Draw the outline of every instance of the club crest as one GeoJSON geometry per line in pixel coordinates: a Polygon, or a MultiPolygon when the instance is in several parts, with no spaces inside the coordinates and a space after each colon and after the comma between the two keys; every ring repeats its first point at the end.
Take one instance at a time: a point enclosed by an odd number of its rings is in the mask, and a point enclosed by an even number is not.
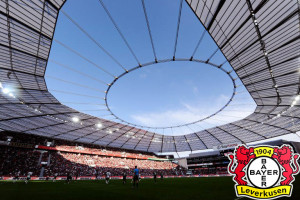
{"type": "Polygon", "coordinates": [[[299,174],[299,165],[297,161],[299,158],[299,154],[295,153],[290,145],[282,145],[281,147],[267,146],[246,147],[245,145],[239,145],[235,150],[233,154],[228,155],[230,162],[228,166],[228,172],[233,176],[233,180],[236,184],[235,189],[237,197],[248,197],[254,199],[273,199],[281,197],[291,197],[293,187],[292,183],[295,179],[295,175],[299,174]]]}

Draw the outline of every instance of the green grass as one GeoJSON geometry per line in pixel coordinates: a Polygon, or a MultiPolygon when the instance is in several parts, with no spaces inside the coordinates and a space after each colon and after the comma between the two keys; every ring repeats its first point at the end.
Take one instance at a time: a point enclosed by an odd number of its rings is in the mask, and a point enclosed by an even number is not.
{"type": "MultiPolygon", "coordinates": [[[[232,200],[236,199],[234,188],[233,189],[234,184],[231,177],[208,177],[206,178],[175,178],[165,179],[154,184],[153,179],[144,179],[141,181],[138,189],[131,188],[130,180],[127,180],[127,184],[123,185],[121,180],[111,180],[110,185],[105,185],[104,180],[94,181],[74,181],[69,184],[65,184],[65,181],[52,182],[40,181],[39,182],[33,181],[26,185],[24,182],[19,182],[15,183],[2,181],[0,183],[0,200],[11,200],[15,199],[22,200],[60,200],[58,199],[67,200],[109,200],[116,199],[127,200],[127,199],[134,200],[154,200],[158,199],[167,200],[195,200],[199,199],[204,200],[232,200]]],[[[297,180],[294,182],[294,186],[292,198],[285,198],[291,200],[300,200],[300,175],[297,180]]],[[[248,198],[240,198],[244,200],[248,198]]]]}

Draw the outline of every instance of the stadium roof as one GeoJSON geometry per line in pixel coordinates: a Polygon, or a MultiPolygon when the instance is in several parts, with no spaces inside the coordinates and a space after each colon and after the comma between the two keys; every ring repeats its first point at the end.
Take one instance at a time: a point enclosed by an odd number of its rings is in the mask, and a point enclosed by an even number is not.
{"type": "Polygon", "coordinates": [[[131,126],[91,116],[77,111],[62,104],[48,91],[44,77],[58,14],[65,1],[61,0],[8,1],[0,1],[0,80],[1,84],[0,101],[0,129],[9,131],[13,131],[94,144],[153,152],[170,152],[193,151],[212,148],[220,144],[241,143],[247,143],[292,133],[300,130],[300,96],[299,85],[300,47],[299,4],[297,0],[285,1],[252,0],[236,1],[214,0],[190,0],[186,1],[219,47],[245,86],[257,105],[255,112],[244,119],[198,132],[179,136],[167,136],[151,132],[131,126]],[[13,84],[17,89],[17,93],[12,93],[5,85],[13,84]]]}

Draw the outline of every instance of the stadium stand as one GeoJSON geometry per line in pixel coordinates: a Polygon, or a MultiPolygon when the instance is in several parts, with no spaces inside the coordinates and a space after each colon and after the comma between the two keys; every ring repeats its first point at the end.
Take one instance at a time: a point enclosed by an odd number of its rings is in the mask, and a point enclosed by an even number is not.
{"type": "Polygon", "coordinates": [[[209,156],[200,157],[196,157],[188,158],[187,160],[188,168],[193,171],[193,174],[206,175],[219,175],[228,174],[227,170],[227,166],[229,162],[228,158],[226,156],[222,155],[212,155],[214,156],[209,155],[209,156]]]}
{"type": "Polygon", "coordinates": [[[158,174],[162,173],[165,175],[176,175],[174,168],[178,166],[170,162],[143,160],[135,159],[131,159],[111,157],[104,157],[96,155],[88,155],[73,153],[65,153],[53,152],[51,155],[51,162],[49,166],[46,170],[46,176],[50,176],[56,173],[60,175],[64,175],[68,173],[73,174],[73,175],[78,174],[81,176],[85,176],[104,175],[108,171],[114,176],[120,176],[122,173],[131,174],[133,167],[138,165],[141,170],[141,174],[148,176],[152,175],[155,170],[158,174]]]}
{"type": "Polygon", "coordinates": [[[60,140],[53,140],[49,138],[10,132],[1,132],[0,137],[0,148],[2,153],[0,160],[2,164],[0,167],[0,176],[15,176],[17,173],[24,177],[29,171],[34,176],[47,177],[56,175],[63,176],[70,173],[74,176],[103,176],[108,170],[114,176],[119,176],[124,173],[130,174],[134,166],[139,166],[142,176],[150,176],[154,173],[166,175],[183,175],[184,171],[176,164],[167,159],[161,158],[149,153],[141,152],[128,151],[121,149],[106,148],[92,145],[60,140]]]}
{"type": "Polygon", "coordinates": [[[41,155],[39,151],[34,151],[31,149],[20,148],[5,146],[0,146],[0,151],[2,152],[0,155],[0,175],[10,176],[14,176],[18,174],[22,176],[26,176],[28,172],[32,172],[34,176],[38,176],[40,172],[41,167],[38,165],[38,161],[40,156],[41,155]]]}
{"type": "MultiPolygon", "coordinates": [[[[1,152],[0,159],[0,176],[7,176],[14,177],[17,173],[21,176],[26,176],[28,172],[32,172],[32,176],[47,177],[52,177],[56,174],[59,176],[65,176],[68,174],[75,176],[102,178],[108,171],[114,176],[120,176],[124,173],[130,175],[135,166],[139,166],[142,176],[152,176],[154,172],[168,176],[197,175],[195,176],[228,175],[227,168],[229,161],[226,155],[234,150],[234,146],[223,150],[218,150],[211,152],[191,154],[186,158],[188,170],[181,166],[176,162],[172,162],[164,157],[159,157],[151,153],[120,149],[116,148],[110,148],[94,145],[61,140],[54,140],[50,138],[42,137],[33,135],[10,132],[1,132],[0,137],[0,148],[1,152]]],[[[279,140],[261,144],[274,145],[290,144],[295,147],[298,143],[279,140]]]]}

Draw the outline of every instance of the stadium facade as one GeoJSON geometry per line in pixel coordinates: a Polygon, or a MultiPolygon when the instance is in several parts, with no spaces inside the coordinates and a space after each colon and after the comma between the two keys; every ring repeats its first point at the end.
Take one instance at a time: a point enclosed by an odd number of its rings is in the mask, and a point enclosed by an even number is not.
{"type": "Polygon", "coordinates": [[[300,49],[299,2],[295,0],[288,1],[248,0],[240,1],[210,0],[185,0],[189,5],[218,46],[254,100],[257,106],[252,114],[241,120],[194,133],[178,136],[168,136],[146,131],[132,126],[107,120],[84,114],[62,104],[49,92],[44,78],[58,15],[65,1],[59,0],[49,0],[17,1],[3,0],[0,4],[0,80],[1,84],[0,101],[0,129],[7,131],[18,132],[105,146],[152,152],[178,152],[208,149],[224,144],[249,143],[296,132],[300,130],[300,70],[300,49]],[[12,84],[17,88],[17,93],[13,93],[5,86],[12,84]],[[74,122],[74,116],[81,118],[79,123],[74,122]],[[104,126],[100,128],[96,127],[100,122],[104,126]],[[128,132],[134,133],[129,136],[128,132]]]}

